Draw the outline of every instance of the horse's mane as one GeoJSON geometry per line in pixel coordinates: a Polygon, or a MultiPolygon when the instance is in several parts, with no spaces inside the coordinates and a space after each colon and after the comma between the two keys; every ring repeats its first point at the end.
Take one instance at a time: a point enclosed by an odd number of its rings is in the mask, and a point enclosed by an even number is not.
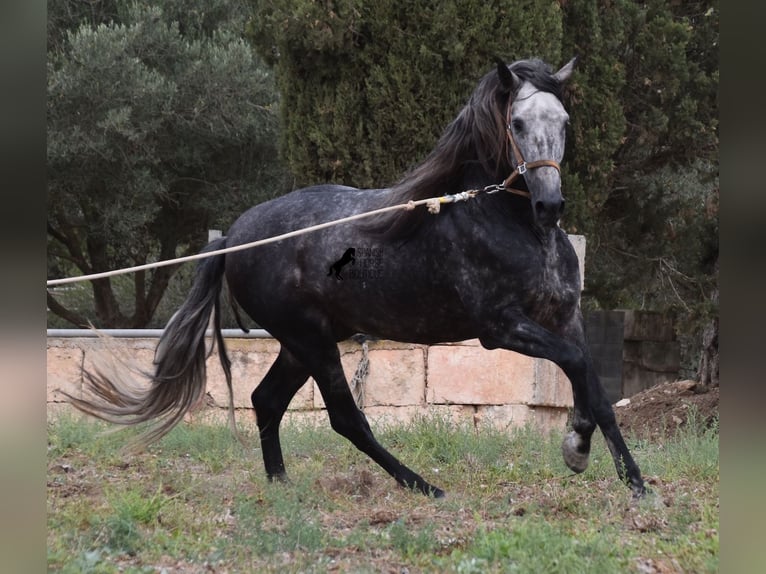
{"type": "MultiPolygon", "coordinates": [[[[499,182],[512,171],[508,158],[508,142],[505,131],[505,112],[509,98],[513,97],[500,81],[497,70],[493,69],[482,77],[467,103],[442,134],[436,145],[423,162],[412,169],[393,187],[387,204],[394,205],[460,191],[466,166],[479,164],[488,176],[499,182]]],[[[395,211],[375,219],[366,227],[369,232],[384,235],[389,238],[405,238],[421,225],[424,210],[409,211],[395,211]]],[[[515,62],[508,67],[520,78],[531,83],[539,90],[554,93],[560,100],[562,87],[547,64],[537,58],[515,62]]]]}

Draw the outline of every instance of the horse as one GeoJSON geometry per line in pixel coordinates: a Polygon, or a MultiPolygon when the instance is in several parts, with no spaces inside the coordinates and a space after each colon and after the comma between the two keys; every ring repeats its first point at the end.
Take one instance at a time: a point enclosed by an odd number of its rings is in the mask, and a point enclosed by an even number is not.
{"type": "Polygon", "coordinates": [[[560,170],[569,115],[562,102],[563,88],[573,73],[575,58],[555,72],[542,60],[533,58],[506,64],[500,59],[481,79],[468,100],[423,161],[389,188],[363,189],[324,183],[293,191],[248,209],[237,218],[225,235],[204,247],[208,251],[239,245],[350,215],[429,197],[470,192],[472,199],[443,205],[436,216],[419,209],[391,211],[362,222],[328,228],[259,247],[206,257],[199,262],[189,295],[168,322],[158,342],[149,386],[138,390],[99,370],[85,374],[91,397],[69,397],[74,407],[116,424],[150,424],[143,439],[147,445],[172,429],[205,393],[206,331],[212,318],[214,340],[229,388],[230,410],[233,404],[230,365],[221,331],[221,293],[225,282],[240,327],[245,330],[240,310],[280,342],[279,355],[251,394],[267,478],[273,482],[287,479],[280,439],[280,423],[295,393],[313,376],[324,400],[331,427],[379,465],[400,485],[429,496],[442,497],[446,493],[406,466],[380,444],[353,397],[341,365],[338,342],[361,335],[426,345],[477,338],[486,349],[504,349],[554,362],[567,375],[573,390],[571,429],[561,443],[564,463],[577,474],[587,469],[594,430],[600,427],[619,476],[638,499],[647,493],[641,473],[622,436],[588,350],[580,304],[580,271],[575,251],[559,223],[565,205],[560,170]],[[326,270],[351,249],[376,252],[376,273],[357,273],[341,282],[326,270]]]}

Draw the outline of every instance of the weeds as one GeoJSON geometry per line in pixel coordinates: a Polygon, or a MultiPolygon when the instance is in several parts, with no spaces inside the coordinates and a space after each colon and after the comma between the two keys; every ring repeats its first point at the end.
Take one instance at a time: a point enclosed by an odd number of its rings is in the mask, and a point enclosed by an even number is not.
{"type": "Polygon", "coordinates": [[[658,571],[716,572],[718,568],[718,428],[706,428],[692,417],[689,426],[661,443],[638,442],[632,448],[655,495],[641,504],[631,503],[629,490],[615,478],[613,464],[602,439],[594,438],[590,469],[576,477],[566,469],[560,455],[560,436],[543,436],[532,428],[503,431],[457,424],[437,416],[421,416],[407,424],[373,424],[379,439],[398,457],[449,493],[445,500],[431,500],[398,487],[393,480],[326,425],[288,425],[282,433],[290,484],[269,484],[264,477],[255,432],[245,436],[254,448],[242,448],[224,426],[180,425],[156,445],[135,456],[120,452],[126,435],[104,433],[107,425],[64,415],[49,423],[48,472],[48,570],[62,572],[254,572],[372,572],[409,570],[423,572],[642,572],[651,566],[658,571]]]}

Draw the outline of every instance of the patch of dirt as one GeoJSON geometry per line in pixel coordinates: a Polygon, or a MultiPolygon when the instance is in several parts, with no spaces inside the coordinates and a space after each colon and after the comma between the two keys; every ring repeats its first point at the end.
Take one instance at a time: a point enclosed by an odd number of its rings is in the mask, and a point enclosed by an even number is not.
{"type": "Polygon", "coordinates": [[[719,387],[710,387],[691,380],[685,380],[665,383],[652,387],[616,404],[614,408],[619,427],[624,434],[631,437],[651,440],[672,436],[675,432],[688,424],[692,411],[698,424],[705,428],[712,426],[718,418],[719,410],[719,387]]]}

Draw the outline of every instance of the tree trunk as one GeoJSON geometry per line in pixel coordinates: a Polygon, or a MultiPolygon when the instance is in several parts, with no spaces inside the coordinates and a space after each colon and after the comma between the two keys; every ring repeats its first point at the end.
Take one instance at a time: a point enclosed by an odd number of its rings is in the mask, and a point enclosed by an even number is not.
{"type": "MultiPolygon", "coordinates": [[[[710,321],[703,331],[702,342],[702,349],[698,371],[698,380],[702,385],[711,386],[719,386],[719,318],[717,314],[710,321]]],[[[717,308],[718,298],[718,288],[716,288],[713,294],[712,299],[717,308]]]]}

